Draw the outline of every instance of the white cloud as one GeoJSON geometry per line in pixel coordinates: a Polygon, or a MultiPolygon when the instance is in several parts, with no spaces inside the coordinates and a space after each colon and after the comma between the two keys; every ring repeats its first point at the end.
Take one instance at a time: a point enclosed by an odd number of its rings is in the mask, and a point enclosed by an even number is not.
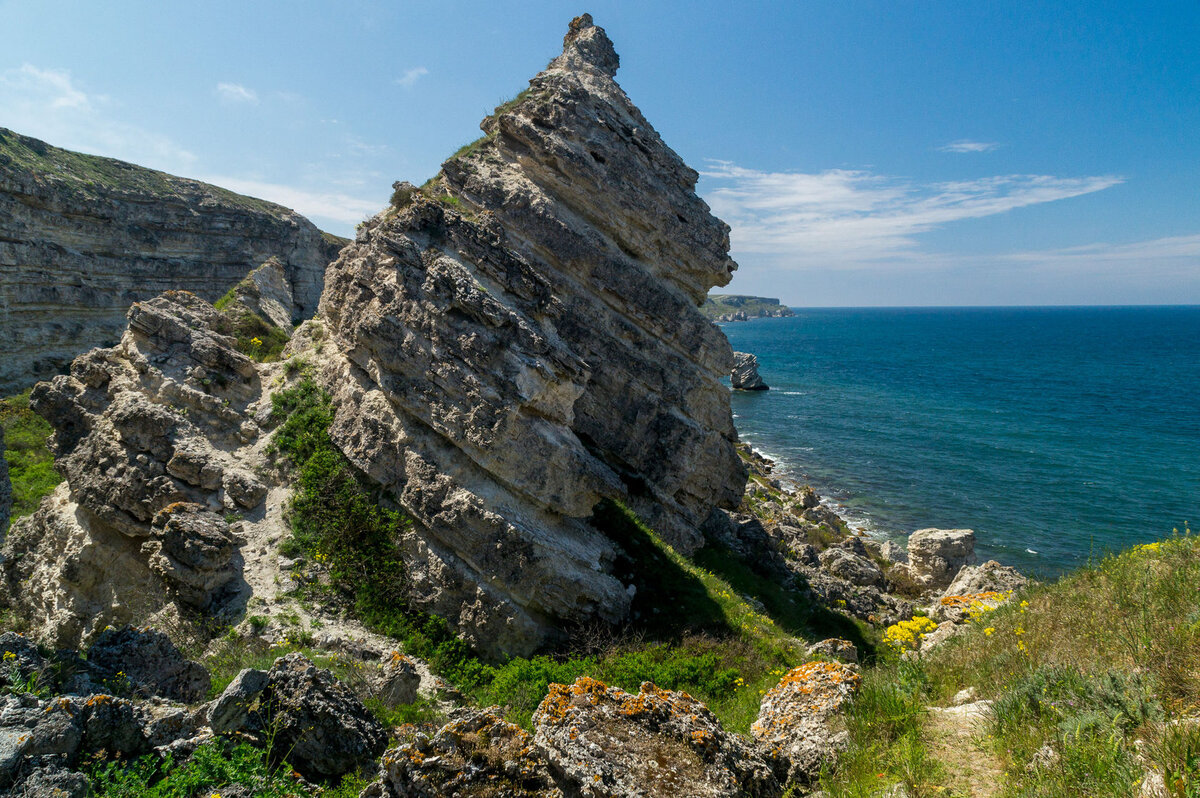
{"type": "Polygon", "coordinates": [[[255,91],[240,84],[225,82],[219,82],[216,87],[216,91],[218,95],[223,102],[240,104],[248,104],[255,105],[259,103],[259,97],[255,91]]]}
{"type": "Polygon", "coordinates": [[[194,155],[165,136],[148,131],[136,125],[113,120],[110,110],[116,105],[108,96],[88,92],[76,82],[68,70],[45,69],[25,64],[20,67],[0,71],[0,124],[23,134],[42,139],[56,146],[113,157],[163,170],[184,173],[196,160],[194,155]]]}
{"type": "Polygon", "coordinates": [[[412,88],[420,78],[429,74],[429,70],[423,66],[412,68],[405,71],[401,77],[395,79],[395,83],[406,88],[412,88]]]}
{"type": "Polygon", "coordinates": [[[961,139],[944,145],[938,148],[941,152],[956,153],[977,153],[990,151],[1000,147],[999,143],[993,142],[984,142],[961,139]]]}
{"type": "Polygon", "coordinates": [[[731,224],[734,255],[759,254],[774,256],[781,265],[850,264],[918,257],[918,236],[952,222],[1000,214],[1010,210],[1100,191],[1123,181],[1115,176],[1065,178],[1037,175],[1011,175],[956,182],[920,184],[863,171],[833,170],[812,174],[793,172],[764,172],[742,168],[728,162],[716,162],[702,174],[710,186],[705,195],[716,214],[731,224]]]}
{"type": "Polygon", "coordinates": [[[331,220],[344,225],[352,226],[379,211],[385,205],[382,200],[367,199],[337,192],[315,191],[266,181],[227,176],[210,176],[196,178],[242,194],[267,200],[288,207],[313,220],[317,218],[331,220]]]}
{"type": "Polygon", "coordinates": [[[1139,271],[1145,271],[1148,265],[1157,264],[1161,267],[1168,267],[1173,264],[1193,275],[1200,273],[1200,234],[1152,239],[1122,244],[1096,243],[1074,247],[1012,253],[1002,256],[1001,260],[1019,263],[1035,264],[1060,270],[1110,268],[1122,270],[1133,264],[1137,266],[1139,271]]]}

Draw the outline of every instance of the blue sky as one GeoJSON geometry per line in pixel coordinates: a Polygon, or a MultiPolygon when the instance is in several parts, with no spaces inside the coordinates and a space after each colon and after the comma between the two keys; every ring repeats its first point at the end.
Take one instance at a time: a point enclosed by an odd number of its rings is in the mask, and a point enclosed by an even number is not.
{"type": "Polygon", "coordinates": [[[0,52],[0,124],[60,146],[117,157],[281,202],[341,235],[386,203],[393,179],[423,182],[456,147],[478,136],[478,123],[495,105],[517,93],[559,51],[568,19],[586,9],[607,29],[623,59],[618,80],[670,145],[703,175],[698,191],[733,228],[734,255],[742,266],[726,291],[777,296],[794,305],[881,305],[1200,303],[1200,4],[1193,2],[756,2],[419,2],[23,2],[0,0],[6,45],[0,52]]]}

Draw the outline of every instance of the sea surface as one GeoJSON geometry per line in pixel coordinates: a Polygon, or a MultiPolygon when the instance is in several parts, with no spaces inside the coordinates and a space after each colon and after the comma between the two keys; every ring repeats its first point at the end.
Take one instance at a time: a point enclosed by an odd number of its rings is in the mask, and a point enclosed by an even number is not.
{"type": "Polygon", "coordinates": [[[972,528],[977,532],[979,554],[1048,577],[1114,550],[1165,536],[1189,523],[1200,533],[1200,306],[1162,307],[863,309],[797,309],[795,318],[755,320],[722,325],[734,349],[755,353],[770,391],[732,395],[735,423],[742,438],[777,461],[783,474],[808,482],[841,509],[853,525],[880,537],[897,538],[921,527],[972,528]]]}

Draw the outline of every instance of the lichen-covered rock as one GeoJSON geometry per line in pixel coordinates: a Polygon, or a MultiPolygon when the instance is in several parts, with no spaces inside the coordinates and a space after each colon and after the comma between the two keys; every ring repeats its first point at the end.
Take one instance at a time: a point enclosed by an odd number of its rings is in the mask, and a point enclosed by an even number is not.
{"type": "Polygon", "coordinates": [[[757,391],[768,390],[768,386],[758,373],[758,361],[755,355],[742,352],[734,352],[734,363],[731,370],[731,387],[736,390],[757,391]]]}
{"type": "Polygon", "coordinates": [[[77,709],[69,699],[55,699],[42,703],[33,694],[0,695],[0,791],[8,787],[28,769],[33,769],[45,763],[72,761],[77,754],[83,736],[77,709]]]}
{"type": "Polygon", "coordinates": [[[350,690],[341,684],[328,670],[318,668],[301,654],[293,653],[276,660],[267,676],[267,685],[259,701],[263,711],[263,729],[270,731],[273,755],[288,760],[297,771],[310,780],[330,779],[362,767],[380,756],[386,747],[387,730],[372,716],[350,690]]]}
{"type": "Polygon", "coordinates": [[[818,642],[808,647],[807,652],[809,656],[824,656],[832,659],[851,664],[858,664],[858,652],[856,647],[851,641],[839,638],[830,638],[818,642]]]}
{"type": "Polygon", "coordinates": [[[534,714],[535,744],[545,754],[564,794],[594,798],[637,795],[646,796],[777,796],[781,790],[769,766],[744,739],[723,729],[706,706],[685,693],[662,690],[647,681],[635,695],[583,676],[571,685],[554,684],[534,714]]]}
{"type": "Polygon", "coordinates": [[[210,674],[202,664],[186,659],[166,634],[154,629],[140,629],[126,627],[119,629],[108,628],[101,632],[88,651],[88,661],[92,666],[106,671],[112,678],[126,682],[133,693],[144,697],[158,696],[187,703],[199,701],[206,696],[210,685],[210,674]]]}
{"type": "Polygon", "coordinates": [[[6,309],[0,330],[0,395],[8,395],[62,370],[75,356],[95,346],[109,346],[121,337],[128,306],[170,289],[187,289],[213,302],[257,265],[273,256],[280,260],[287,290],[295,299],[287,321],[312,317],[322,288],[324,270],[341,246],[293,211],[211,186],[109,159],[68,152],[0,128],[0,306],[6,309]]]}
{"type": "Polygon", "coordinates": [[[822,765],[844,747],[848,739],[841,716],[846,703],[858,689],[861,679],[856,666],[839,663],[813,662],[790,670],[778,684],[765,695],[759,714],[751,728],[751,733],[763,754],[774,763],[780,776],[789,782],[810,783],[820,771],[822,765]]]}
{"type": "Polygon", "coordinates": [[[151,745],[144,728],[145,719],[136,704],[129,700],[106,694],[97,694],[80,701],[83,731],[83,747],[85,751],[105,751],[115,755],[134,757],[150,751],[151,745]]]}
{"type": "Polygon", "coordinates": [[[1026,587],[1028,583],[1028,579],[1011,566],[1005,566],[994,560],[990,560],[980,565],[963,567],[945,591],[945,596],[977,594],[989,592],[1011,592],[1026,587]]]}
{"type": "Polygon", "coordinates": [[[394,650],[385,659],[381,667],[376,693],[378,698],[386,704],[392,706],[411,703],[417,699],[421,680],[421,676],[416,666],[410,658],[394,650]]]}
{"type": "Polygon", "coordinates": [[[487,709],[464,709],[431,738],[420,735],[412,742],[390,750],[383,757],[381,775],[363,791],[361,798],[440,798],[453,795],[467,798],[562,798],[563,794],[553,782],[545,757],[533,746],[529,733],[499,717],[497,708],[487,709]]]}
{"type": "Polygon", "coordinates": [[[736,506],[745,480],[726,390],[720,385],[733,360],[727,340],[697,309],[710,287],[727,283],[736,264],[729,258],[729,230],[694,192],[698,175],[670,150],[613,79],[619,59],[604,31],[584,16],[573,21],[561,54],[519,97],[482,122],[485,137],[450,160],[425,191],[398,192],[397,205],[367,221],[328,272],[319,317],[333,337],[320,374],[337,408],[330,435],[351,461],[392,493],[415,522],[404,543],[415,599],[455,623],[467,639],[489,654],[527,654],[575,623],[620,620],[629,610],[628,588],[612,575],[614,545],[588,521],[602,499],[623,500],[673,546],[688,553],[703,543],[698,529],[715,506],[736,506]]]}
{"type": "Polygon", "coordinates": [[[942,591],[952,583],[962,568],[975,562],[975,533],[969,529],[944,529],[928,528],[913,532],[908,541],[909,572],[914,580],[928,589],[942,591]]]}

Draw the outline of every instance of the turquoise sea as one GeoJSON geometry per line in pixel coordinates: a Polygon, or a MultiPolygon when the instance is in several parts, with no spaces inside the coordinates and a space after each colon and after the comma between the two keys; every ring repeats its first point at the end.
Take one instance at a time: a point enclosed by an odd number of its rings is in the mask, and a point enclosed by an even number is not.
{"type": "Polygon", "coordinates": [[[1200,306],[1172,307],[833,309],[795,309],[798,316],[722,325],[734,349],[756,353],[769,392],[733,394],[735,422],[742,438],[776,461],[783,473],[809,483],[840,508],[853,524],[881,537],[898,537],[920,527],[969,527],[977,531],[980,554],[1047,577],[1111,550],[1164,536],[1188,522],[1200,528],[1200,306]]]}

